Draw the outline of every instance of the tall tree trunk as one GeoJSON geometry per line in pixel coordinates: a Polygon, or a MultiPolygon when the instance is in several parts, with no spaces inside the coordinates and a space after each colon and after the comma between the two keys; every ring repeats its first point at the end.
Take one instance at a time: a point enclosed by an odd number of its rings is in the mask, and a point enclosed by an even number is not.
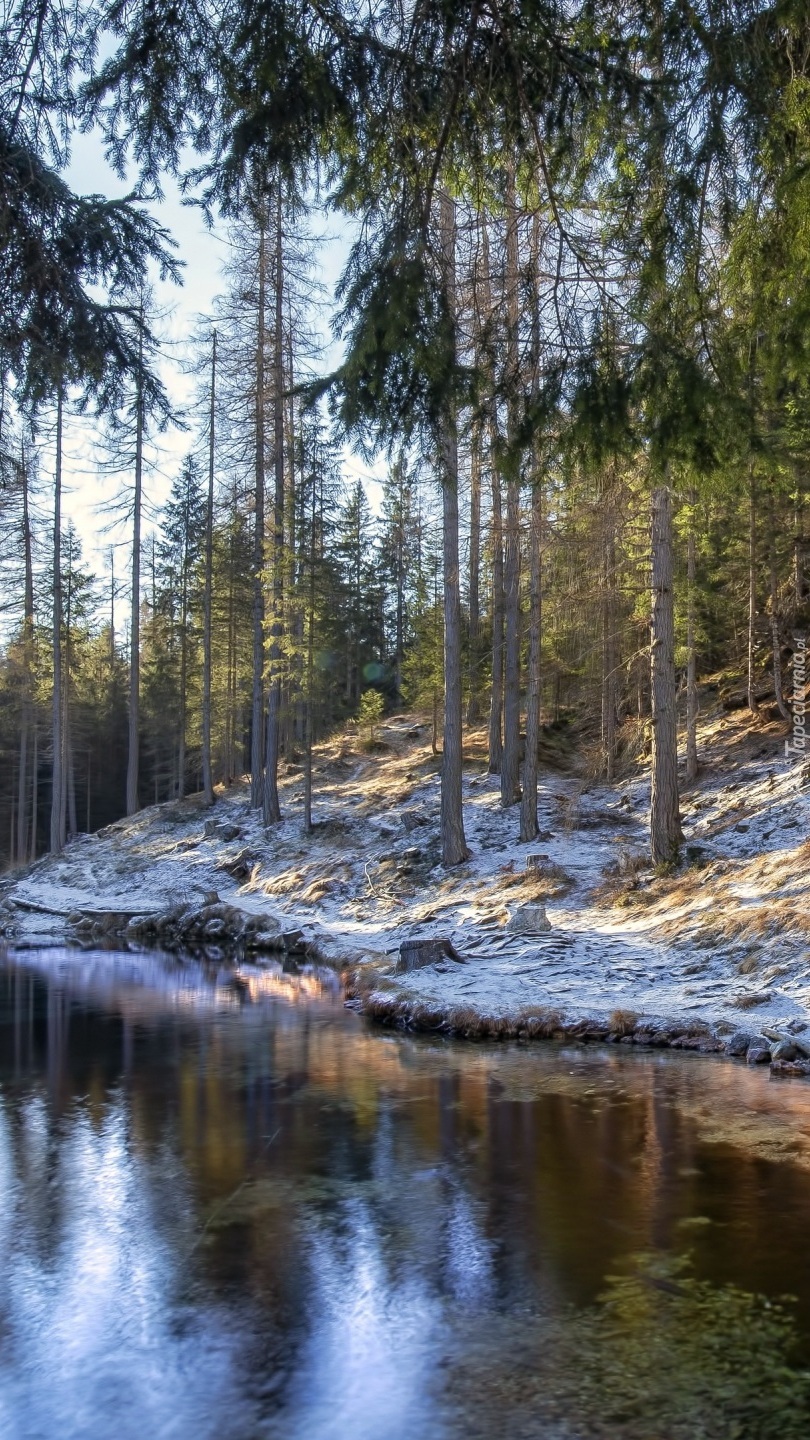
{"type": "MultiPolygon", "coordinates": [[[[500,774],[503,751],[502,721],[503,715],[504,615],[504,566],[501,479],[496,459],[498,447],[497,419],[494,397],[490,396],[486,414],[485,431],[491,486],[491,605],[492,639],[490,707],[488,730],[488,767],[491,774],[500,774]]],[[[482,362],[490,374],[490,383],[494,386],[491,357],[484,347],[483,337],[493,312],[488,227],[484,215],[479,217],[481,247],[481,262],[478,276],[480,297],[479,344],[482,354],[482,362]]]]}
{"type": "Polygon", "coordinates": [[[501,804],[507,808],[520,798],[520,465],[517,449],[519,363],[518,340],[519,310],[519,270],[517,214],[513,163],[507,169],[506,268],[505,278],[507,335],[506,343],[508,430],[508,463],[506,493],[505,575],[505,615],[503,754],[501,768],[501,804]]]}
{"type": "MultiPolygon", "coordinates": [[[[458,436],[456,414],[449,401],[440,423],[439,447],[442,472],[443,524],[444,644],[444,722],[441,790],[441,832],[443,865],[455,866],[469,857],[464,831],[462,794],[463,750],[462,723],[461,606],[459,568],[458,436]]],[[[456,234],[455,205],[451,196],[444,190],[440,196],[440,238],[442,254],[442,280],[452,324],[456,324],[456,234]]]]}
{"type": "Polygon", "coordinates": [[[651,854],[654,865],[670,864],[677,860],[682,835],[680,823],[677,766],[677,720],[674,651],[673,529],[671,492],[667,484],[655,486],[652,493],[651,576],[652,600],[651,629],[651,702],[652,724],[651,799],[651,854]]]}
{"type": "Polygon", "coordinates": [[[779,632],[779,604],[777,570],[776,537],[776,526],[773,495],[771,491],[769,498],[769,566],[772,654],[773,679],[776,702],[782,718],[789,721],[792,717],[784,698],[782,682],[781,647],[779,632]]]}
{"type": "MultiPolygon", "coordinates": [[[[21,457],[21,475],[23,506],[23,543],[25,574],[23,650],[23,665],[24,669],[19,758],[16,856],[18,863],[25,863],[28,851],[28,747],[33,724],[34,609],[31,529],[29,507],[28,468],[24,451],[21,457]]],[[[35,818],[32,811],[31,824],[35,827],[35,818]]]]}
{"type": "Polygon", "coordinates": [[[755,693],[755,633],[757,606],[756,583],[756,487],[752,469],[749,479],[749,587],[747,679],[747,701],[749,710],[756,715],[759,709],[755,693]]]}
{"type": "Polygon", "coordinates": [[[63,398],[60,386],[57,402],[53,545],[53,617],[52,632],[53,654],[53,689],[52,740],[53,754],[50,835],[50,850],[54,855],[62,852],[65,836],[65,793],[63,761],[62,708],[62,590],[61,567],[61,510],[63,398]]]}
{"type": "Polygon", "coordinates": [[[529,843],[538,834],[538,757],[541,717],[541,682],[542,586],[541,582],[542,490],[540,475],[536,472],[532,489],[529,531],[529,607],[526,735],[520,817],[520,839],[529,843]]]}
{"type": "Polygon", "coordinates": [[[208,480],[205,534],[203,617],[203,686],[202,709],[202,767],[204,803],[212,806],[214,799],[211,751],[212,655],[212,606],[214,482],[215,470],[217,333],[214,328],[212,335],[211,377],[210,382],[208,480]]]}
{"type": "Polygon", "coordinates": [[[480,689],[481,685],[480,668],[480,560],[481,538],[481,427],[476,423],[472,436],[470,510],[469,585],[468,650],[468,690],[467,723],[472,726],[478,723],[480,716],[480,689]]]}
{"type": "Polygon", "coordinates": [[[608,784],[613,782],[615,771],[616,745],[616,655],[615,632],[615,571],[616,561],[615,538],[615,521],[613,507],[603,494],[604,517],[602,543],[602,674],[601,697],[601,730],[603,773],[608,784]]]}
{"type": "MultiPolygon", "coordinates": [[[[78,828],[77,817],[71,707],[72,658],[72,633],[73,571],[71,558],[71,567],[68,573],[65,612],[65,638],[63,680],[62,684],[63,704],[62,738],[63,750],[63,773],[67,790],[67,834],[69,838],[75,837],[78,828]]],[[[69,553],[72,558],[72,526],[69,526],[69,553]]]]}
{"type": "Polygon", "coordinates": [[[265,343],[266,271],[266,233],[263,215],[259,235],[257,328],[256,335],[254,457],[255,479],[254,498],[253,571],[253,638],[251,736],[251,808],[264,809],[264,663],[265,653],[264,630],[264,550],[265,442],[265,343]]]}
{"type": "MultiPolygon", "coordinates": [[[[136,398],[136,428],[135,481],[131,583],[132,588],[131,611],[129,700],[128,719],[128,758],[126,784],[126,814],[131,815],[139,809],[138,787],[139,783],[139,710],[140,688],[140,572],[144,413],[141,375],[139,370],[136,398]]],[[[139,342],[139,367],[143,359],[143,310],[140,319],[141,332],[139,342]]]]}
{"type": "Polygon", "coordinates": [[[266,741],[266,768],[263,818],[266,825],[277,823],[282,819],[278,791],[278,775],[282,686],[281,680],[284,582],[284,540],[285,462],[283,314],[284,280],[281,182],[279,178],[276,201],[274,363],[274,513],[272,567],[272,619],[270,649],[270,673],[266,741]]]}
{"type": "Polygon", "coordinates": [[[692,489],[689,498],[689,522],[687,542],[687,579],[688,585],[687,608],[687,709],[686,732],[686,777],[688,782],[694,782],[698,773],[697,735],[697,721],[699,710],[696,673],[697,669],[695,632],[696,618],[696,547],[695,524],[695,493],[692,489]]]}
{"type": "Polygon", "coordinates": [[[33,735],[32,780],[31,826],[29,859],[32,864],[37,857],[38,826],[38,731],[35,716],[34,718],[33,735]]]}
{"type": "Polygon", "coordinates": [[[307,619],[305,696],[304,737],[305,768],[304,777],[304,826],[306,834],[311,834],[313,829],[312,816],[312,759],[314,716],[314,683],[315,671],[314,658],[316,578],[316,558],[317,538],[316,531],[317,509],[317,484],[313,475],[312,486],[312,499],[310,521],[309,572],[309,607],[307,619]]]}

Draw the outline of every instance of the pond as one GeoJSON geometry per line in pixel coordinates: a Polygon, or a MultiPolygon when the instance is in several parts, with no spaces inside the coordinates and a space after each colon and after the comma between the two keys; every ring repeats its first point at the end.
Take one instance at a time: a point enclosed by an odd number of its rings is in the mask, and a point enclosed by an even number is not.
{"type": "Polygon", "coordinates": [[[726,1061],[613,1046],[477,1045],[376,1030],[344,1007],[337,980],[326,972],[226,966],[155,954],[52,950],[5,954],[0,967],[0,1432],[6,1440],[411,1440],[475,1440],[497,1435],[519,1440],[804,1436],[810,1433],[807,1364],[810,1352],[810,1084],[777,1080],[726,1061]]]}

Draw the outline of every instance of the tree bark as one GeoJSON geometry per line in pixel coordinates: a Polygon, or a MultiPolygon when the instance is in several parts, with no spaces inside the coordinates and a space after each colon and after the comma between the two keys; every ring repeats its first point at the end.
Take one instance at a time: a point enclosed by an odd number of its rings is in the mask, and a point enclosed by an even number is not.
{"type": "MultiPolygon", "coordinates": [[[[459,573],[458,436],[454,404],[448,400],[439,427],[439,449],[442,474],[443,519],[444,643],[444,722],[441,788],[441,832],[443,865],[453,867],[469,857],[464,831],[462,795],[463,752],[462,723],[461,607],[459,573]]],[[[456,324],[455,204],[447,191],[440,194],[440,237],[442,256],[442,280],[452,324],[456,324]]]]}
{"type": "Polygon", "coordinates": [[[216,395],[217,333],[214,328],[212,335],[211,378],[210,382],[208,482],[206,514],[204,573],[203,656],[202,739],[202,769],[204,800],[206,805],[212,805],[214,800],[211,750],[212,658],[212,594],[213,572],[213,517],[214,503],[216,395]]]}
{"type": "Polygon", "coordinates": [[[50,834],[50,850],[54,855],[62,852],[65,835],[65,793],[63,769],[62,701],[62,603],[61,580],[61,507],[63,399],[61,387],[57,399],[55,475],[54,492],[53,562],[53,615],[52,632],[53,654],[53,688],[52,739],[53,753],[50,834]]]}
{"type": "Polygon", "coordinates": [[[469,586],[468,643],[468,690],[467,721],[468,727],[477,724],[480,718],[480,689],[481,685],[480,668],[480,556],[481,534],[481,427],[476,423],[472,436],[470,508],[469,586]]]}
{"type": "Polygon", "coordinates": [[[788,721],[792,718],[784,698],[782,682],[781,649],[779,633],[779,606],[776,543],[776,529],[773,496],[772,492],[769,497],[769,566],[772,654],[772,664],[774,689],[777,706],[782,718],[788,721]]]}
{"type": "Polygon", "coordinates": [[[606,532],[603,537],[602,578],[602,675],[601,698],[601,731],[603,772],[608,785],[613,782],[615,775],[616,743],[616,655],[615,632],[615,533],[613,527],[613,515],[609,512],[606,516],[606,532]]]}
{"type": "Polygon", "coordinates": [[[757,606],[756,585],[756,488],[752,470],[749,479],[749,576],[748,639],[747,666],[747,705],[752,714],[757,714],[759,709],[755,693],[755,630],[757,606]]]}
{"type": "Polygon", "coordinates": [[[284,276],[283,261],[282,201],[281,186],[279,180],[276,199],[274,360],[273,364],[274,380],[273,408],[274,424],[274,486],[272,572],[272,618],[270,648],[270,669],[266,741],[265,782],[263,816],[265,825],[278,823],[281,819],[278,785],[282,685],[281,674],[284,580],[284,490],[285,468],[283,321],[284,276]]]}
{"type": "Polygon", "coordinates": [[[518,344],[519,262],[514,166],[509,164],[507,172],[506,273],[505,277],[507,330],[506,351],[508,398],[508,465],[506,481],[505,594],[504,706],[503,713],[503,754],[501,766],[501,804],[506,808],[520,799],[520,525],[520,461],[517,450],[519,362],[518,344]]]}
{"type": "MultiPolygon", "coordinates": [[[[503,751],[502,721],[503,713],[504,613],[504,572],[502,502],[500,473],[495,461],[498,437],[494,398],[490,397],[486,418],[485,428],[491,483],[491,610],[492,632],[491,681],[488,745],[488,768],[490,774],[500,774],[503,751]]],[[[491,289],[489,243],[486,218],[480,218],[481,247],[480,290],[481,321],[481,332],[491,318],[493,307],[491,289]]],[[[483,353],[483,363],[491,373],[492,368],[489,356],[483,353]]]]}
{"type": "Polygon", "coordinates": [[[651,640],[651,699],[652,721],[651,804],[650,836],[652,861],[656,866],[674,863],[677,859],[682,837],[679,809],[677,765],[677,720],[674,651],[675,642],[673,572],[672,501],[669,486],[665,484],[654,487],[652,494],[651,575],[652,587],[651,640]]]}
{"type": "Polygon", "coordinates": [[[694,782],[698,773],[697,735],[697,721],[699,710],[696,671],[695,612],[696,606],[696,548],[695,525],[695,494],[693,489],[689,498],[689,524],[687,542],[687,578],[688,586],[687,609],[687,709],[686,732],[686,777],[688,782],[694,782]]]}
{"type": "MultiPolygon", "coordinates": [[[[24,582],[23,665],[24,669],[19,758],[16,856],[18,863],[24,863],[28,853],[28,752],[30,734],[34,725],[33,686],[34,642],[34,609],[32,548],[29,501],[28,469],[24,450],[20,464],[23,504],[23,544],[25,575],[24,582]]],[[[31,825],[35,830],[35,818],[32,799],[31,825]]]]}
{"type": "MultiPolygon", "coordinates": [[[[131,608],[130,659],[128,722],[128,756],[126,786],[126,814],[131,815],[139,809],[138,787],[139,781],[139,709],[140,687],[140,576],[144,411],[141,375],[139,371],[137,386],[136,403],[135,492],[134,497],[131,584],[132,589],[131,608]]],[[[140,312],[139,367],[143,359],[143,310],[140,312]]]]}
{"type": "Polygon", "coordinates": [[[538,832],[538,752],[540,736],[541,712],[542,564],[541,538],[542,532],[542,488],[540,476],[536,473],[532,490],[529,532],[529,594],[528,661],[526,711],[526,734],[520,816],[520,840],[526,842],[533,840],[538,832]]]}
{"type": "Polygon", "coordinates": [[[264,629],[264,503],[265,481],[265,320],[266,294],[266,236],[264,220],[262,216],[259,237],[257,324],[256,342],[255,379],[254,471],[253,602],[252,710],[251,715],[251,808],[262,809],[264,798],[264,733],[264,664],[265,652],[264,629]]]}

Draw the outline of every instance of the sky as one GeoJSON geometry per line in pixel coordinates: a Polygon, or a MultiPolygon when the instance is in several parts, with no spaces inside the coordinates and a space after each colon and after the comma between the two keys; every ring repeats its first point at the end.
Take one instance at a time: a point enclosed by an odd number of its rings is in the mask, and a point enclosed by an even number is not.
{"type": "MultiPolygon", "coordinates": [[[[162,376],[174,404],[181,409],[191,399],[192,378],[184,373],[182,363],[187,340],[199,316],[209,313],[214,297],[223,289],[222,268],[227,255],[223,228],[209,229],[199,209],[183,203],[176,183],[170,178],[166,179],[164,200],[152,207],[153,213],[178,242],[178,256],[184,263],[184,283],[181,288],[169,282],[155,283],[156,301],[167,317],[161,328],[166,338],[162,376]]],[[[122,482],[111,475],[100,475],[93,426],[74,417],[66,427],[63,506],[65,522],[72,520],[81,537],[85,559],[98,574],[107,568],[107,554],[112,543],[117,547],[116,571],[123,577],[127,564],[127,529],[122,523],[112,524],[108,510],[122,482]]],[[[91,133],[74,138],[72,160],[65,177],[78,193],[102,193],[112,198],[126,193],[126,186],[107,164],[99,137],[91,133]]],[[[157,466],[144,482],[148,511],[162,504],[194,438],[188,431],[173,429],[161,437],[157,466]]],[[[312,229],[323,236],[317,258],[321,284],[331,296],[348,253],[350,236],[340,216],[317,217],[312,229]]],[[[384,458],[370,466],[350,449],[344,451],[344,472],[349,480],[362,478],[374,511],[379,509],[384,458]]],[[[315,318],[325,342],[321,365],[324,370],[337,364],[341,348],[331,335],[328,313],[315,318]]],[[[147,535],[152,524],[145,520],[147,535]]]]}

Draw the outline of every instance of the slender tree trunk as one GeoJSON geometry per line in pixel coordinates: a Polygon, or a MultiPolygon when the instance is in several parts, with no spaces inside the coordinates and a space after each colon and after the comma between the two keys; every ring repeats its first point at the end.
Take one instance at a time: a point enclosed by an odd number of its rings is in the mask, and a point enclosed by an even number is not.
{"type": "Polygon", "coordinates": [[[529,843],[538,834],[538,757],[541,717],[541,677],[542,597],[541,551],[542,519],[542,487],[539,473],[535,473],[532,490],[529,532],[529,612],[526,735],[520,817],[520,840],[529,843]]]}
{"type": "MultiPolygon", "coordinates": [[[[129,697],[128,724],[128,758],[126,784],[126,814],[131,815],[139,810],[139,710],[140,688],[140,577],[144,412],[141,378],[139,373],[136,400],[136,428],[135,481],[131,583],[132,587],[131,612],[129,697]]],[[[143,343],[142,336],[143,314],[141,310],[141,337],[139,343],[139,365],[143,358],[143,343]]]]}
{"type": "MultiPolygon", "coordinates": [[[[485,428],[491,483],[491,610],[492,628],[491,689],[488,735],[488,767],[491,774],[500,774],[503,751],[502,718],[503,714],[504,619],[504,568],[501,478],[496,459],[498,444],[497,421],[494,399],[490,398],[485,428]]],[[[481,241],[481,263],[479,281],[481,300],[481,331],[485,328],[491,317],[493,308],[491,288],[489,242],[486,219],[482,216],[479,221],[481,241]]],[[[491,362],[481,343],[484,364],[491,370],[491,362]]]]}
{"type": "Polygon", "coordinates": [[[253,542],[253,639],[251,739],[251,808],[264,809],[264,754],[263,750],[264,728],[264,664],[265,653],[264,630],[264,534],[265,456],[265,352],[266,262],[266,233],[263,217],[259,233],[258,289],[255,382],[255,425],[254,430],[255,452],[254,527],[253,542]]]}
{"type": "MultiPolygon", "coordinates": [[[[463,752],[462,722],[461,608],[459,566],[458,438],[456,415],[449,405],[440,425],[439,446],[442,471],[443,521],[444,641],[444,724],[441,792],[441,828],[443,865],[455,866],[469,857],[464,831],[462,794],[463,752]]],[[[442,251],[442,281],[452,322],[456,324],[456,229],[454,200],[444,190],[440,196],[440,236],[442,251]]]]}
{"type": "Polygon", "coordinates": [[[272,569],[272,620],[270,650],[270,678],[266,738],[266,768],[263,818],[265,825],[278,823],[281,819],[278,785],[282,685],[281,678],[284,583],[284,527],[285,473],[283,311],[284,285],[281,183],[279,179],[276,204],[274,374],[274,515],[272,569]]]}
{"type": "Polygon", "coordinates": [[[506,269],[505,279],[507,334],[506,351],[509,428],[509,454],[506,492],[505,570],[504,574],[505,610],[503,753],[501,768],[501,803],[506,808],[520,799],[520,590],[521,566],[520,543],[520,469],[517,444],[519,365],[518,340],[519,310],[519,265],[517,219],[514,177],[514,166],[510,163],[507,170],[506,269]]]}
{"type": "Polygon", "coordinates": [[[477,424],[473,430],[471,462],[469,575],[468,664],[468,690],[467,723],[472,726],[478,723],[480,716],[480,561],[481,535],[481,429],[477,424]]]}
{"type": "Polygon", "coordinates": [[[749,710],[756,715],[759,709],[755,693],[755,633],[757,606],[756,583],[756,488],[752,470],[749,479],[749,598],[748,631],[747,688],[747,701],[749,710]]]}
{"type": "Polygon", "coordinates": [[[55,474],[54,493],[53,576],[53,687],[52,740],[53,754],[50,835],[50,850],[54,855],[62,852],[65,835],[65,791],[63,775],[62,696],[62,591],[61,568],[61,508],[63,397],[60,387],[57,402],[55,474]]]}
{"type": "Polygon", "coordinates": [[[609,784],[613,782],[615,771],[616,743],[616,667],[615,624],[615,526],[613,509],[602,496],[602,502],[605,507],[602,550],[602,669],[601,704],[601,729],[603,768],[605,778],[609,784]]]}
{"type": "Polygon", "coordinates": [[[680,823],[677,766],[677,720],[674,651],[675,642],[673,572],[672,501],[669,485],[657,485],[652,492],[651,578],[652,582],[651,648],[652,755],[651,771],[651,854],[654,865],[670,864],[677,860],[682,835],[680,823]]]}
{"type": "Polygon", "coordinates": [[[314,720],[314,691],[315,673],[314,656],[316,580],[316,557],[317,539],[316,530],[317,508],[317,486],[313,475],[310,523],[309,571],[309,607],[307,621],[304,739],[305,764],[304,781],[304,827],[307,834],[312,834],[312,756],[314,720]]]}
{"type": "Polygon", "coordinates": [[[689,498],[689,524],[687,542],[687,579],[688,583],[687,612],[687,709],[686,732],[686,778],[689,783],[695,782],[698,772],[697,735],[698,701],[695,628],[696,622],[696,548],[695,525],[695,493],[692,489],[689,498]]]}
{"type": "Polygon", "coordinates": [[[181,800],[185,795],[186,773],[187,686],[188,656],[188,596],[187,559],[184,555],[184,567],[181,596],[180,673],[180,698],[178,724],[178,796],[181,800]]]}
{"type": "Polygon", "coordinates": [[[213,329],[212,342],[209,417],[208,485],[206,510],[203,613],[203,692],[202,715],[202,767],[204,802],[210,806],[214,801],[211,749],[212,657],[212,605],[214,481],[215,471],[217,332],[213,329]]]}
{"type": "Polygon", "coordinates": [[[31,826],[29,859],[32,864],[37,857],[38,826],[38,733],[35,717],[33,731],[32,781],[31,826]]]}
{"type": "Polygon", "coordinates": [[[776,528],[773,494],[769,495],[769,566],[772,654],[773,679],[775,696],[778,709],[783,719],[790,720],[791,716],[784,698],[782,682],[781,648],[779,632],[779,621],[780,617],[777,573],[776,528]]]}
{"type": "MultiPolygon", "coordinates": [[[[33,726],[34,607],[32,551],[28,485],[28,469],[24,451],[21,457],[21,475],[23,506],[23,541],[25,576],[23,649],[23,662],[24,668],[18,779],[17,838],[16,852],[18,863],[25,863],[28,851],[28,753],[29,739],[33,726]]],[[[35,819],[32,813],[31,825],[35,826],[35,819]]]]}

